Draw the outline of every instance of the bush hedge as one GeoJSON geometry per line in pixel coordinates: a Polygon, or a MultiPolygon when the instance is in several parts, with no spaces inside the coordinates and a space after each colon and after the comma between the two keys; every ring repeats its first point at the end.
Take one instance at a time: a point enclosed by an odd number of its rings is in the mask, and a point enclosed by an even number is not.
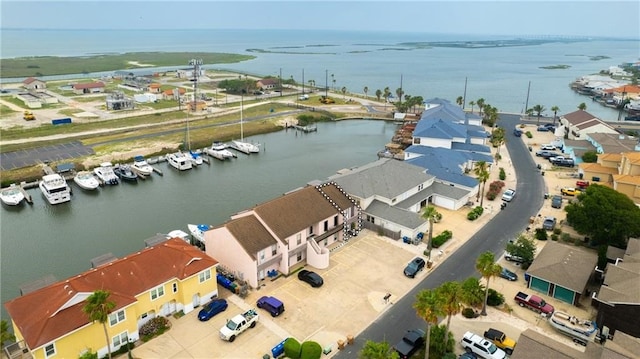
{"type": "Polygon", "coordinates": [[[506,173],[504,168],[500,167],[499,170],[499,179],[503,181],[506,179],[506,173]]]}
{"type": "Polygon", "coordinates": [[[467,307],[462,310],[462,314],[465,318],[472,319],[470,318],[475,318],[476,316],[475,310],[473,308],[467,307]]]}
{"type": "Polygon", "coordinates": [[[533,137],[532,133],[530,131],[526,131],[525,135],[526,135],[528,139],[529,137],[529,139],[533,137]]]}
{"type": "Polygon", "coordinates": [[[535,237],[537,240],[541,240],[546,241],[548,238],[547,232],[545,229],[541,228],[536,228],[535,233],[535,237]]]}
{"type": "Polygon", "coordinates": [[[481,216],[483,212],[483,207],[479,206],[477,206],[471,210],[467,215],[467,217],[468,219],[473,221],[474,220],[481,216]]]}
{"type": "Polygon", "coordinates": [[[487,301],[487,305],[492,306],[498,306],[502,305],[505,301],[504,295],[489,287],[487,301]]]}
{"type": "Polygon", "coordinates": [[[322,348],[319,343],[312,341],[306,341],[301,344],[300,359],[320,359],[322,355],[322,348]]]}
{"type": "Polygon", "coordinates": [[[285,341],[284,346],[284,353],[287,358],[296,359],[300,359],[301,351],[301,344],[294,338],[290,337],[285,341]]]}
{"type": "Polygon", "coordinates": [[[489,190],[486,195],[486,198],[490,200],[494,200],[498,195],[501,191],[505,184],[503,181],[495,181],[489,184],[489,190]]]}
{"type": "Polygon", "coordinates": [[[434,248],[438,248],[448,240],[452,238],[452,231],[448,230],[444,230],[443,232],[436,236],[432,238],[432,247],[434,248]]]}
{"type": "Polygon", "coordinates": [[[142,326],[139,330],[139,334],[143,342],[147,341],[154,337],[163,333],[169,328],[170,324],[168,319],[164,317],[160,316],[161,317],[156,317],[152,319],[142,326]]]}

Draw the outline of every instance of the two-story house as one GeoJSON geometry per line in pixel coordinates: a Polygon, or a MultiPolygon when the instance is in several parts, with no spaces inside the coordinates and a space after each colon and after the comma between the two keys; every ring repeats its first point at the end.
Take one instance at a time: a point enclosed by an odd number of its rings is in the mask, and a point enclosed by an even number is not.
{"type": "Polygon", "coordinates": [[[591,133],[605,133],[618,134],[618,132],[612,127],[584,110],[579,110],[561,116],[559,120],[561,125],[565,127],[565,134],[567,138],[572,140],[584,138],[585,135],[591,133]]]}
{"type": "Polygon", "coordinates": [[[261,281],[275,273],[289,274],[301,266],[308,264],[319,269],[327,268],[329,264],[329,249],[346,241],[361,228],[361,211],[356,201],[334,182],[327,182],[308,186],[288,192],[281,196],[234,215],[225,223],[205,232],[204,238],[207,254],[215,258],[226,268],[232,271],[254,288],[258,287],[261,281]]]}
{"type": "Polygon", "coordinates": [[[638,205],[640,205],[640,145],[638,145],[636,151],[617,153],[606,153],[598,155],[598,159],[596,163],[583,163],[579,164],[579,174],[586,180],[606,185],[625,195],[638,205]]]}
{"type": "Polygon", "coordinates": [[[103,357],[108,353],[103,324],[91,321],[83,311],[87,298],[98,290],[110,291],[109,300],[115,303],[106,325],[112,351],[116,350],[130,339],[139,340],[139,329],[155,316],[166,316],[178,311],[187,313],[217,294],[216,267],[218,262],[181,239],[174,238],[124,257],[95,267],[85,272],[25,294],[4,304],[11,318],[14,331],[18,344],[35,358],[76,358],[88,351],[97,352],[99,357],[103,357]]]}

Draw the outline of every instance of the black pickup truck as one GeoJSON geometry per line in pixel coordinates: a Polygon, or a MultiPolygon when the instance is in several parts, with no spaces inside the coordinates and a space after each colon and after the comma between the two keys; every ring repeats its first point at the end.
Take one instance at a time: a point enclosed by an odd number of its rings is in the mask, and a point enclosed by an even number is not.
{"type": "Polygon", "coordinates": [[[401,341],[396,344],[394,348],[399,355],[401,359],[405,359],[409,358],[419,349],[424,346],[424,341],[425,331],[418,329],[408,330],[404,336],[401,341]]]}

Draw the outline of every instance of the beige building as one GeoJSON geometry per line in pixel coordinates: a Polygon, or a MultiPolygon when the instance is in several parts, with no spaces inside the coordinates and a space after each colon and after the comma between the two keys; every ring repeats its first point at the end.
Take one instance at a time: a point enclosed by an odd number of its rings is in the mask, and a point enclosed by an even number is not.
{"type": "Polygon", "coordinates": [[[565,129],[565,134],[568,139],[576,140],[577,139],[583,139],[587,133],[604,133],[619,134],[614,128],[587,112],[582,110],[579,110],[574,112],[561,116],[559,120],[561,125],[563,125],[565,129]]]}
{"type": "Polygon", "coordinates": [[[581,163],[579,166],[579,172],[585,180],[609,186],[621,193],[625,194],[635,203],[640,205],[640,152],[634,150],[633,152],[613,153],[599,154],[597,163],[581,163]]]}

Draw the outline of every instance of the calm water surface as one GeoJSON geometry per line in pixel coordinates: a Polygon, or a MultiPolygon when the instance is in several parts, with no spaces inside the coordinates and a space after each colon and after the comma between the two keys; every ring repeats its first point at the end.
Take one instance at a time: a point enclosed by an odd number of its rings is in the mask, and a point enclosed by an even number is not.
{"type": "Polygon", "coordinates": [[[273,198],[316,179],[326,179],[340,169],[357,166],[376,160],[376,153],[390,141],[396,126],[389,122],[352,120],[335,123],[319,123],[317,133],[303,134],[292,130],[251,137],[251,141],[261,142],[263,150],[260,154],[248,156],[241,154],[233,161],[224,163],[211,158],[211,164],[180,173],[164,163],[156,164],[164,173],[163,177],[155,175],[136,184],[125,183],[101,188],[96,192],[85,192],[71,182],[74,194],[70,203],[54,206],[48,205],[37,188],[28,191],[34,199],[34,205],[24,205],[16,209],[5,207],[1,209],[0,243],[2,284],[1,293],[3,303],[19,295],[18,286],[51,273],[60,280],[88,269],[92,258],[109,252],[119,257],[144,247],[144,240],[158,233],[166,233],[175,229],[187,230],[187,223],[223,224],[234,213],[273,198]]]}

